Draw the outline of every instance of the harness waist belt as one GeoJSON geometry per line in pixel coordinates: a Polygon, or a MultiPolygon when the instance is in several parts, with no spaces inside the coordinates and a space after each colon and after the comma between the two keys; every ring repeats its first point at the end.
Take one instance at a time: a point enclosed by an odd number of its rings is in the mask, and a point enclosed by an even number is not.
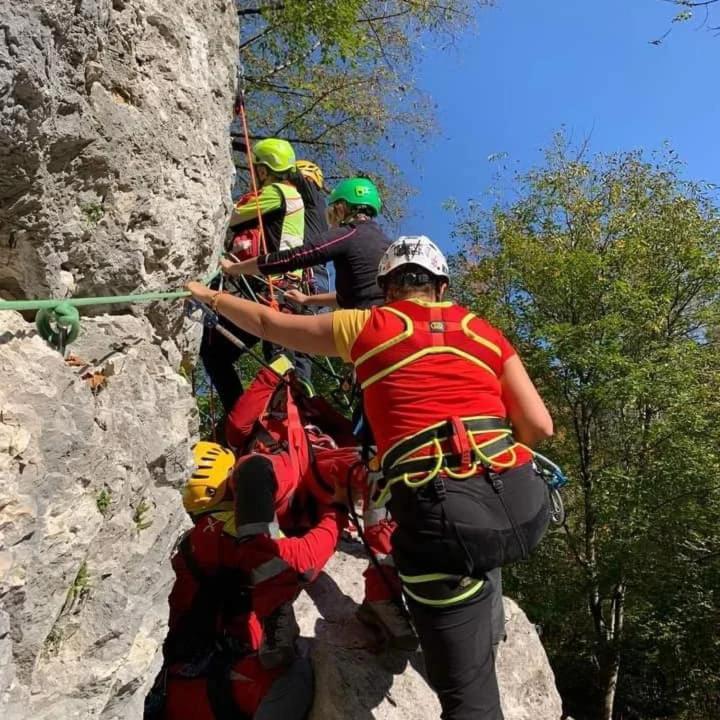
{"type": "MultiPolygon", "coordinates": [[[[437,464],[437,459],[434,455],[406,460],[399,463],[389,469],[387,476],[389,478],[398,477],[406,474],[410,475],[414,473],[429,472],[433,470],[437,464]]],[[[515,442],[511,436],[504,436],[483,446],[482,451],[489,457],[494,456],[506,451],[510,451],[515,445],[515,442]]],[[[462,467],[462,459],[461,455],[454,453],[443,453],[443,467],[452,468],[458,468],[462,467]]]]}
{"type": "MultiPolygon", "coordinates": [[[[432,456],[403,459],[417,450],[436,441],[440,443],[453,437],[456,431],[451,418],[421,431],[397,444],[386,452],[382,460],[382,470],[386,480],[407,473],[428,472],[437,465],[437,458],[432,456]]],[[[483,446],[483,453],[490,457],[510,449],[515,445],[515,441],[509,433],[510,429],[506,419],[497,417],[472,417],[461,419],[466,433],[473,434],[498,431],[506,434],[483,446]]],[[[444,466],[462,466],[462,457],[456,453],[444,453],[444,466]]]]}

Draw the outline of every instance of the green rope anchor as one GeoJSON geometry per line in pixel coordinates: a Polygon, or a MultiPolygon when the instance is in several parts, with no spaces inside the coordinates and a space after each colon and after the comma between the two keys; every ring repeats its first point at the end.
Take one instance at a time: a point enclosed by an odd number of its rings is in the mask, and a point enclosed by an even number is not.
{"type": "MultiPolygon", "coordinates": [[[[88,306],[145,303],[163,300],[167,301],[190,297],[190,292],[184,291],[154,292],[115,296],[70,298],[66,299],[40,299],[9,301],[0,301],[0,311],[37,311],[35,321],[38,334],[53,348],[63,353],[68,345],[76,340],[80,332],[80,316],[78,308],[88,306]]],[[[219,274],[216,272],[201,281],[206,285],[219,274]]]]}
{"type": "Polygon", "coordinates": [[[80,332],[80,316],[76,307],[67,302],[59,302],[55,307],[39,309],[35,318],[35,322],[38,333],[51,346],[61,352],[70,344],[76,340],[80,332]]]}

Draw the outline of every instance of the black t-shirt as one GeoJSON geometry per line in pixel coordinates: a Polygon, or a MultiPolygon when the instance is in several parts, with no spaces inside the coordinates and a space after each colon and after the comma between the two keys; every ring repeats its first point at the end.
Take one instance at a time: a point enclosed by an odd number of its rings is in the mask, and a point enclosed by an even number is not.
{"type": "Polygon", "coordinates": [[[260,271],[264,274],[277,274],[332,261],[335,269],[335,282],[338,305],[342,308],[366,308],[383,303],[383,294],[376,282],[379,261],[391,242],[374,220],[368,220],[328,230],[314,243],[308,243],[304,247],[261,256],[258,263],[260,271]]]}
{"type": "MultiPolygon", "coordinates": [[[[300,171],[293,176],[293,182],[303,199],[305,210],[305,224],[304,243],[305,247],[316,244],[324,233],[328,231],[325,196],[314,182],[305,177],[300,171]]],[[[328,286],[329,273],[324,264],[313,266],[314,275],[324,278],[323,286],[328,286]]]]}

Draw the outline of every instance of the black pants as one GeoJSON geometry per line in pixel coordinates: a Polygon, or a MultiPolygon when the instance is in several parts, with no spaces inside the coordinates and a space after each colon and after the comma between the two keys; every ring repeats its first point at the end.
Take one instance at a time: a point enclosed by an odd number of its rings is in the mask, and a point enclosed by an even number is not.
{"type": "MultiPolygon", "coordinates": [[[[244,353],[216,330],[204,327],[200,351],[200,356],[208,376],[219,396],[226,414],[230,413],[236,402],[243,392],[243,386],[234,365],[244,353]]],[[[221,316],[219,322],[250,348],[254,347],[260,339],[242,330],[221,316]]],[[[294,357],[293,353],[266,341],[262,341],[262,355],[267,362],[282,351],[293,361],[294,357]]],[[[310,366],[309,361],[296,368],[297,376],[309,380],[310,366]]]]}
{"type": "Polygon", "coordinates": [[[493,488],[489,477],[484,473],[466,480],[440,479],[419,489],[411,489],[402,482],[394,484],[388,506],[397,525],[392,539],[395,562],[403,573],[412,575],[430,572],[443,572],[479,578],[491,570],[525,558],[541,540],[549,523],[548,493],[545,482],[529,463],[503,472],[499,477],[503,486],[500,492],[493,488]]]}
{"type": "Polygon", "coordinates": [[[442,705],[442,720],[499,720],[503,718],[494,664],[493,631],[493,600],[496,594],[492,581],[488,581],[478,595],[463,603],[444,607],[432,607],[418,603],[411,598],[407,599],[410,612],[420,640],[429,681],[442,705]]]}

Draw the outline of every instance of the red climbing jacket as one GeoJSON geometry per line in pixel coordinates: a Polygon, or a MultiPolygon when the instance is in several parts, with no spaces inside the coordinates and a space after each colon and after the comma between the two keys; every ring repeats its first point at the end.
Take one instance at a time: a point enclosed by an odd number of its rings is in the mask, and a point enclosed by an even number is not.
{"type": "Polygon", "coordinates": [[[347,520],[344,512],[325,506],[317,525],[301,537],[275,539],[263,536],[248,543],[238,543],[232,532],[232,519],[222,512],[203,516],[184,538],[172,562],[177,579],[170,595],[169,633],[164,648],[167,667],[165,720],[182,720],[186,718],[214,718],[219,715],[215,706],[227,701],[229,694],[240,712],[252,715],[273,681],[281,674],[282,670],[264,670],[257,660],[256,652],[261,642],[262,626],[252,608],[254,587],[258,588],[257,597],[271,609],[294,598],[302,584],[314,580],[334,551],[347,520]],[[285,564],[281,575],[273,574],[278,560],[285,564]],[[265,573],[270,574],[274,582],[263,586],[265,573]]]}

